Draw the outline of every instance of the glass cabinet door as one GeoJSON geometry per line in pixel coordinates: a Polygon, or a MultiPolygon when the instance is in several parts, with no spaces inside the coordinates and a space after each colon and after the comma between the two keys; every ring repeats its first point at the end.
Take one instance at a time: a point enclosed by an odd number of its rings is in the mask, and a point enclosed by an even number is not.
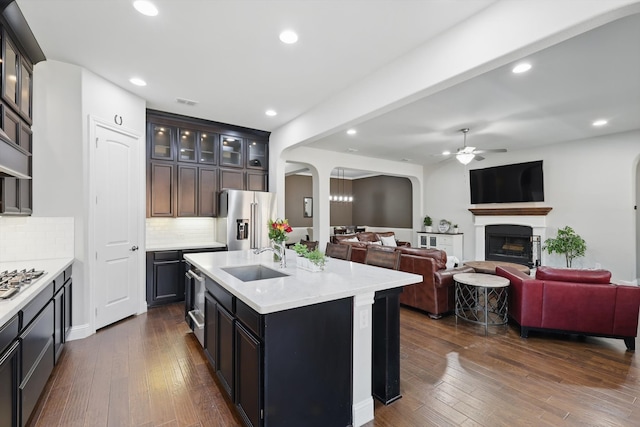
{"type": "Polygon", "coordinates": [[[200,141],[199,163],[215,164],[215,157],[216,135],[212,133],[205,132],[200,132],[200,141]]]}
{"type": "Polygon", "coordinates": [[[197,132],[192,130],[184,129],[180,129],[178,137],[178,161],[185,161],[196,162],[196,140],[197,132]]]}
{"type": "Polygon", "coordinates": [[[20,109],[23,114],[27,117],[31,118],[31,101],[32,75],[31,71],[28,67],[24,61],[22,61],[20,71],[20,93],[21,91],[20,100],[20,109]]]}
{"type": "Polygon", "coordinates": [[[10,43],[5,40],[4,75],[3,96],[16,106],[18,103],[18,73],[19,59],[16,51],[10,43]]]}
{"type": "Polygon", "coordinates": [[[169,160],[173,160],[173,156],[171,144],[171,140],[172,128],[162,125],[151,124],[151,157],[155,159],[169,160]]]}
{"type": "Polygon", "coordinates": [[[250,168],[263,169],[267,169],[268,165],[267,147],[267,143],[263,141],[249,140],[248,143],[248,160],[247,167],[250,168]]]}
{"type": "Polygon", "coordinates": [[[225,136],[221,136],[220,151],[220,163],[224,165],[230,166],[243,167],[243,157],[242,153],[243,143],[242,139],[238,137],[225,136]]]}

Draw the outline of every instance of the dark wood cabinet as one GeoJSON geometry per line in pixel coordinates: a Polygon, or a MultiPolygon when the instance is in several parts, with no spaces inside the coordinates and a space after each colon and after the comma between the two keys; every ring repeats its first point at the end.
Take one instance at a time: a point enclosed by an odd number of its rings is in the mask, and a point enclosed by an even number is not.
{"type": "Polygon", "coordinates": [[[244,172],[237,170],[220,169],[220,189],[230,189],[243,190],[245,189],[244,178],[244,172]]]}
{"type": "Polygon", "coordinates": [[[0,78],[0,124],[6,135],[0,139],[0,156],[3,166],[18,172],[12,177],[0,176],[0,214],[29,215],[33,212],[31,179],[23,178],[32,176],[31,164],[32,142],[31,130],[32,118],[33,64],[45,59],[42,52],[30,30],[25,31],[24,19],[18,9],[18,14],[0,16],[1,73],[0,78]]]}
{"type": "MultiPolygon", "coordinates": [[[[18,393],[19,385],[20,351],[20,342],[14,339],[9,346],[4,351],[0,351],[0,427],[14,427],[18,425],[19,415],[19,398],[18,393]]],[[[15,320],[17,324],[17,316],[15,320]]]]}
{"type": "Polygon", "coordinates": [[[147,305],[150,307],[183,300],[184,298],[184,266],[182,262],[182,256],[181,252],[177,250],[167,251],[147,252],[147,305]]]}
{"type": "Polygon", "coordinates": [[[349,298],[261,315],[207,276],[205,280],[206,297],[205,352],[246,426],[302,425],[309,426],[350,425],[352,421],[351,395],[352,391],[351,363],[352,341],[352,302],[349,298]]]}
{"type": "Polygon", "coordinates": [[[246,174],[247,186],[246,184],[247,190],[254,191],[268,191],[268,174],[264,172],[251,171],[247,171],[246,174]]]}
{"type": "Polygon", "coordinates": [[[217,344],[216,373],[228,395],[233,399],[234,395],[234,371],[235,367],[234,352],[235,330],[235,321],[233,315],[229,312],[219,303],[216,310],[217,344]]]}
{"type": "Polygon", "coordinates": [[[204,167],[199,167],[198,170],[199,175],[198,180],[198,195],[197,199],[198,203],[198,216],[214,216],[217,214],[218,174],[218,170],[204,167]]]}
{"type": "Polygon", "coordinates": [[[147,190],[148,196],[148,208],[149,216],[158,217],[170,217],[174,216],[174,191],[175,193],[174,177],[175,165],[167,162],[151,162],[149,165],[149,170],[147,190]]]}
{"type": "Polygon", "coordinates": [[[187,166],[179,164],[178,166],[177,187],[177,216],[181,217],[185,216],[188,217],[197,216],[198,212],[197,200],[198,194],[197,188],[198,184],[198,170],[197,166],[187,166]]]}
{"type": "Polygon", "coordinates": [[[261,421],[262,399],[262,343],[238,321],[236,324],[235,345],[235,362],[238,367],[236,370],[235,383],[236,387],[235,394],[236,407],[247,425],[254,426],[259,426],[261,421]]]}
{"type": "Polygon", "coordinates": [[[54,281],[54,297],[53,299],[54,305],[54,362],[57,363],[63,349],[72,324],[72,289],[71,266],[66,271],[59,275],[54,281]]]}
{"type": "Polygon", "coordinates": [[[205,328],[204,351],[210,363],[214,370],[217,370],[217,303],[214,297],[205,291],[205,328]]]}
{"type": "Polygon", "coordinates": [[[147,110],[147,156],[148,160],[147,183],[147,217],[217,216],[217,195],[221,189],[233,189],[259,191],[268,191],[268,132],[255,130],[199,119],[147,110]]]}

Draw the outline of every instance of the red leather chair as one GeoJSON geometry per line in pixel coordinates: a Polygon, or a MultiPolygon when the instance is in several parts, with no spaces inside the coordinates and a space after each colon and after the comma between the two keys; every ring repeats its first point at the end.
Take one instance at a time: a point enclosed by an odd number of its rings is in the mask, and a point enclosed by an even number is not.
{"type": "Polygon", "coordinates": [[[535,279],[510,267],[496,267],[496,274],[510,280],[509,297],[509,316],[521,326],[521,337],[526,338],[531,330],[617,338],[623,339],[628,350],[635,350],[640,302],[640,287],[610,284],[611,272],[604,270],[561,269],[542,266],[537,269],[535,279]]]}

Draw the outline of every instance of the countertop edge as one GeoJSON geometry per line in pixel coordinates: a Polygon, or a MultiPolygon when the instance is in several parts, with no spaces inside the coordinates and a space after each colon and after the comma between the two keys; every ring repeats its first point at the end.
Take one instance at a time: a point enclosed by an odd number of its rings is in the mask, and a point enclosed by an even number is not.
{"type": "Polygon", "coordinates": [[[144,248],[146,252],[162,251],[175,250],[189,250],[196,249],[219,248],[223,248],[227,246],[223,243],[217,242],[206,242],[204,243],[180,244],[171,243],[173,244],[159,245],[148,245],[144,248]]]}
{"type": "MultiPolygon", "coordinates": [[[[387,280],[381,282],[339,289],[331,289],[330,292],[322,293],[315,292],[307,296],[302,296],[294,300],[290,300],[279,303],[273,303],[262,305],[253,300],[250,296],[242,292],[242,288],[249,288],[253,286],[277,286],[279,279],[271,279],[261,280],[259,285],[255,282],[243,282],[220,270],[225,267],[256,264],[256,262],[271,268],[277,269],[267,261],[272,253],[267,253],[268,257],[248,260],[241,262],[236,261],[231,264],[211,268],[193,257],[193,255],[185,255],[185,259],[195,266],[208,277],[213,280],[261,315],[340,299],[353,297],[361,294],[372,293],[383,290],[400,287],[422,281],[422,276],[411,273],[384,269],[389,273],[397,277],[393,280],[387,280]]],[[[295,265],[295,256],[293,251],[288,250],[287,262],[289,267],[283,271],[293,276],[299,274],[295,265]]],[[[351,268],[364,269],[381,268],[331,258],[330,263],[344,263],[343,268],[347,263],[351,268]]],[[[314,275],[326,273],[331,273],[331,270],[319,273],[302,272],[301,275],[314,275]]],[[[307,283],[300,286],[312,286],[307,283]]]]}
{"type": "Polygon", "coordinates": [[[0,327],[10,320],[35,297],[54,280],[54,279],[74,262],[74,258],[71,257],[67,258],[61,258],[31,261],[4,263],[0,263],[0,271],[27,268],[45,269],[45,274],[33,284],[25,288],[12,298],[5,300],[0,300],[0,327]]]}

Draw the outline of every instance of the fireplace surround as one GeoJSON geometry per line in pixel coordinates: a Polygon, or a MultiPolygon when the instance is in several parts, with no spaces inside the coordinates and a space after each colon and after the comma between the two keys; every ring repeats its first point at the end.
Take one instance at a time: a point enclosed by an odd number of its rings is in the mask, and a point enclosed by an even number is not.
{"type": "Polygon", "coordinates": [[[546,221],[546,215],[553,209],[549,207],[492,207],[490,208],[473,208],[469,209],[474,215],[475,237],[475,260],[486,260],[485,256],[486,246],[485,227],[493,225],[513,225],[530,227],[534,242],[532,252],[534,265],[544,264],[543,260],[539,259],[540,243],[545,241],[547,228],[546,221]]]}

